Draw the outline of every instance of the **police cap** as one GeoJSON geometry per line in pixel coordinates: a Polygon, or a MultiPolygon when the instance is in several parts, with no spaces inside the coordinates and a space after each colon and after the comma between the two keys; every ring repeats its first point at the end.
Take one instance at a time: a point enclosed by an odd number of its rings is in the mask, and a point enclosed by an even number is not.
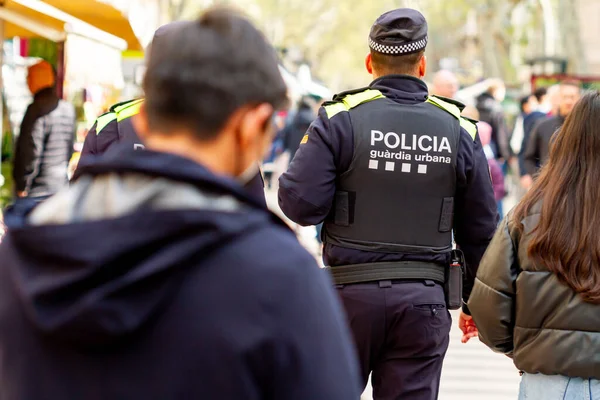
{"type": "Polygon", "coordinates": [[[400,56],[418,52],[425,49],[428,40],[427,31],[428,29],[426,19],[419,11],[408,8],[402,8],[390,11],[380,16],[375,22],[371,29],[369,37],[369,45],[372,50],[379,53],[390,55],[396,55],[400,56]]]}

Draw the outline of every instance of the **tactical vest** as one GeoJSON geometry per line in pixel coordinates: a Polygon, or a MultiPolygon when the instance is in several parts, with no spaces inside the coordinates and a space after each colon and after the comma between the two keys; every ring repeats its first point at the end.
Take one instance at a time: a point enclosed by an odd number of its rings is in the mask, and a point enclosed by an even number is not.
{"type": "Polygon", "coordinates": [[[456,190],[456,166],[461,126],[465,127],[474,138],[477,130],[472,122],[462,119],[458,107],[438,98],[430,97],[427,102],[411,105],[403,105],[386,98],[378,91],[370,90],[335,98],[339,101],[324,106],[329,118],[340,112],[348,112],[351,120],[354,142],[354,153],[349,169],[338,177],[333,210],[324,225],[324,242],[343,247],[368,251],[391,253],[430,253],[449,252],[452,247],[452,233],[455,194],[456,190]]]}

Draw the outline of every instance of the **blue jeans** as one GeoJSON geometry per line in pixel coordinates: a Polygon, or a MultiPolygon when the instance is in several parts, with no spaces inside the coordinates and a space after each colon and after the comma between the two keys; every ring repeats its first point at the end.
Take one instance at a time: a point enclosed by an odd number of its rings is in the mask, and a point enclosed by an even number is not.
{"type": "Polygon", "coordinates": [[[321,235],[322,233],[323,223],[319,223],[321,224],[316,225],[316,237],[320,245],[321,243],[322,245],[322,240],[321,235]]]}
{"type": "Polygon", "coordinates": [[[520,387],[519,400],[596,400],[600,399],[600,381],[594,379],[572,378],[558,375],[550,376],[539,374],[526,374],[523,375],[520,387]]]}

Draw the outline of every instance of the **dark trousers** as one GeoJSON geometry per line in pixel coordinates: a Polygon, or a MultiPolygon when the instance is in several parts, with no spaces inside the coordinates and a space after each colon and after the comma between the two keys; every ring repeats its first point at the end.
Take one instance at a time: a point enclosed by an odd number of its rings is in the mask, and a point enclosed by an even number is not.
{"type": "Polygon", "coordinates": [[[381,281],[379,282],[336,286],[346,311],[349,324],[353,333],[362,371],[363,389],[366,385],[371,372],[372,374],[373,395],[375,400],[435,400],[438,395],[443,359],[448,347],[451,318],[445,304],[445,296],[441,286],[432,282],[423,282],[381,281]]]}

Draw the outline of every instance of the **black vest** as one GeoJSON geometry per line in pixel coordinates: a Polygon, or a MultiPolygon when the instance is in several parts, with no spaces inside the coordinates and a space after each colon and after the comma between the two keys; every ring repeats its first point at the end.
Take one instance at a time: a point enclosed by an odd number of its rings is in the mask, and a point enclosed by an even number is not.
{"type": "MultiPolygon", "coordinates": [[[[441,107],[439,102],[435,105],[428,102],[412,105],[402,105],[380,95],[372,99],[359,98],[360,104],[351,100],[342,102],[350,115],[354,140],[354,155],[349,169],[338,177],[334,207],[324,226],[324,242],[339,246],[367,251],[393,253],[416,253],[449,252],[452,247],[452,233],[454,199],[456,187],[456,162],[460,136],[461,119],[441,107]]],[[[336,113],[342,110],[338,103],[329,106],[336,113]]]]}

